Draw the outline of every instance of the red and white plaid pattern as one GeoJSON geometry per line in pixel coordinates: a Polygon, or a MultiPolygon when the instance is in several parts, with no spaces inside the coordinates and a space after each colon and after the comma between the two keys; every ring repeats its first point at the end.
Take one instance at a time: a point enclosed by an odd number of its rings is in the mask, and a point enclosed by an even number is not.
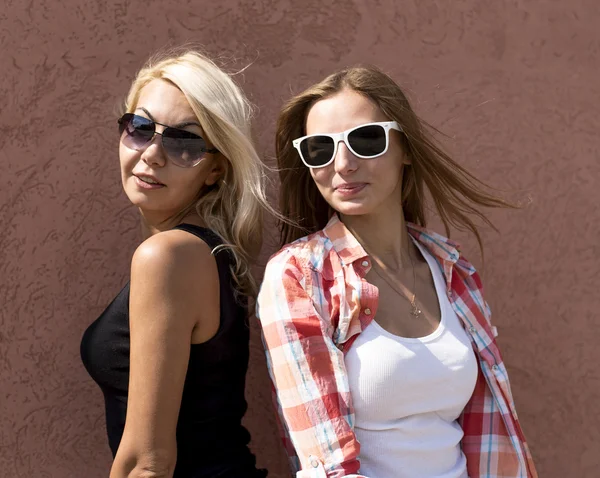
{"type": "MultiPolygon", "coordinates": [[[[275,401],[281,420],[282,437],[298,478],[360,478],[360,445],[353,431],[354,413],[343,355],[376,314],[378,300],[376,288],[363,279],[371,267],[370,259],[360,244],[335,214],[323,230],[287,245],[269,260],[259,295],[257,315],[261,323],[269,370],[275,393],[275,401]]],[[[469,478],[537,478],[537,473],[517,417],[506,370],[495,340],[496,332],[490,321],[490,310],[483,297],[480,279],[472,265],[461,256],[458,245],[448,239],[409,223],[409,233],[432,254],[446,278],[448,298],[470,337],[479,363],[479,373],[474,393],[459,419],[464,435],[461,445],[466,456],[469,478]]]]}

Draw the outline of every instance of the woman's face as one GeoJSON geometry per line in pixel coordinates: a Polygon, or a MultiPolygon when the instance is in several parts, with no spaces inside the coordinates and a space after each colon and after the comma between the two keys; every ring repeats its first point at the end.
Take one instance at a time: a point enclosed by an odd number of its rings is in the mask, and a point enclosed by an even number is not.
{"type": "MultiPolygon", "coordinates": [[[[354,155],[343,142],[339,143],[336,155],[333,162],[326,167],[310,169],[311,175],[323,197],[331,207],[343,215],[366,215],[391,207],[394,211],[401,203],[401,190],[403,165],[408,164],[400,142],[399,132],[392,130],[389,137],[390,143],[387,152],[381,156],[370,159],[362,159],[354,155]]],[[[346,89],[330,97],[318,101],[310,108],[306,122],[306,135],[325,133],[339,133],[367,123],[390,121],[373,101],[351,89],[346,89]]]]}
{"type": "MultiPolygon", "coordinates": [[[[221,159],[213,154],[207,154],[195,167],[183,168],[175,165],[170,161],[162,147],[162,136],[156,134],[152,141],[139,151],[128,147],[121,140],[119,151],[123,189],[131,202],[146,215],[151,215],[158,220],[165,220],[178,214],[196,200],[202,187],[214,184],[222,175],[221,159]]],[[[205,136],[193,111],[183,93],[171,83],[158,79],[152,81],[142,88],[134,113],[162,124],[183,129],[203,137],[207,142],[208,149],[213,147],[205,136]]],[[[156,132],[163,133],[165,126],[156,125],[156,132]]]]}

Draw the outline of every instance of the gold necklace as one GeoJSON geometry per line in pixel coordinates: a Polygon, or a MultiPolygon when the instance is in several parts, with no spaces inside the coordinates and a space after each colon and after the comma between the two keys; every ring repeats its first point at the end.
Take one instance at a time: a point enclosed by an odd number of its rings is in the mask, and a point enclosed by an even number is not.
{"type": "Polygon", "coordinates": [[[414,292],[416,289],[416,274],[414,264],[412,258],[409,253],[409,257],[411,264],[413,272],[413,288],[412,299],[404,291],[400,290],[394,285],[385,277],[379,273],[375,267],[373,269],[378,276],[383,280],[397,293],[404,298],[409,302],[411,306],[411,310],[410,314],[415,318],[419,318],[422,312],[422,310],[417,306],[416,301],[416,293],[414,292]]]}

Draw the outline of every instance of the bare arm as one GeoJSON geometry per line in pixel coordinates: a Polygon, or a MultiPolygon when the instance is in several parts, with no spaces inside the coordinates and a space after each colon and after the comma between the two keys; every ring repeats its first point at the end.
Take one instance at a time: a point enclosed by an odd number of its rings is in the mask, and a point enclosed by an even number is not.
{"type": "Polygon", "coordinates": [[[219,284],[216,263],[207,245],[199,239],[183,231],[168,231],[149,238],[136,251],[132,260],[130,294],[130,371],[127,416],[123,436],[110,473],[110,478],[172,478],[177,458],[176,430],[183,389],[188,366],[192,336],[198,327],[217,331],[219,318],[218,311],[219,284]],[[211,306],[217,300],[217,307],[211,306]]]}

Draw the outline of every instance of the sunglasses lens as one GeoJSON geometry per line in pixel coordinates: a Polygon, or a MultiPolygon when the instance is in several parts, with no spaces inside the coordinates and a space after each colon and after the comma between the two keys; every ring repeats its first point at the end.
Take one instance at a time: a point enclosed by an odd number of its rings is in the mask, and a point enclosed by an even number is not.
{"type": "Polygon", "coordinates": [[[181,167],[192,167],[199,163],[205,156],[207,147],[205,140],[200,136],[184,130],[173,128],[167,128],[163,133],[163,146],[170,159],[177,165],[181,167]]]}
{"type": "Polygon", "coordinates": [[[349,133],[348,138],[348,142],[353,151],[357,154],[364,157],[374,157],[383,153],[386,149],[386,134],[384,128],[379,125],[370,125],[366,126],[360,127],[349,133]]]}
{"type": "Polygon", "coordinates": [[[149,119],[129,113],[124,115],[119,121],[119,130],[121,135],[121,139],[124,145],[132,149],[140,149],[152,139],[155,129],[154,123],[149,119]]]}
{"type": "Polygon", "coordinates": [[[334,153],[335,147],[334,141],[331,137],[315,135],[305,139],[300,144],[300,148],[302,156],[306,163],[312,167],[319,167],[328,163],[331,159],[334,153]]]}

